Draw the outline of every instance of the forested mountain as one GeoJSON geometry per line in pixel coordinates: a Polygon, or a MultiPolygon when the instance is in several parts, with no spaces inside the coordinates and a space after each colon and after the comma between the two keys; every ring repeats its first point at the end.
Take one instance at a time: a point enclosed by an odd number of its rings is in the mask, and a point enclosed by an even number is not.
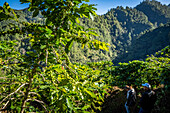
{"type": "Polygon", "coordinates": [[[105,51],[100,51],[88,50],[86,46],[85,49],[81,49],[78,45],[74,44],[74,47],[72,48],[71,55],[71,60],[75,62],[78,61],[85,62],[89,61],[112,60],[116,63],[120,61],[117,60],[128,62],[128,57],[127,59],[123,57],[121,57],[123,53],[129,54],[128,49],[130,47],[132,48],[130,53],[132,53],[129,57],[134,53],[139,49],[141,50],[139,50],[144,56],[140,56],[140,53],[137,58],[132,57],[131,60],[136,59],[141,59],[145,57],[146,59],[146,55],[149,55],[161,49],[160,47],[165,47],[170,41],[168,40],[167,39],[167,43],[164,43],[160,40],[165,39],[170,38],[170,37],[165,37],[163,36],[167,36],[169,27],[165,27],[166,30],[162,31],[162,37],[160,37],[157,33],[160,28],[158,28],[158,30],[155,30],[157,27],[162,26],[164,29],[163,24],[167,23],[170,19],[169,13],[170,9],[168,6],[163,5],[159,2],[155,1],[150,1],[146,0],[148,1],[144,1],[134,8],[130,8],[128,7],[124,8],[121,6],[112,9],[105,14],[94,18],[94,20],[87,20],[85,19],[81,20],[81,24],[83,24],[85,28],[96,28],[96,32],[100,35],[98,37],[94,37],[102,41],[106,42],[110,44],[110,50],[109,52],[105,51]],[[136,49],[136,48],[132,42],[135,43],[136,39],[140,39],[138,38],[141,37],[145,38],[146,42],[152,40],[152,37],[155,37],[155,39],[159,40],[156,44],[146,43],[149,45],[146,45],[152,48],[152,50],[147,50],[147,53],[145,52],[147,48],[140,48],[136,49]],[[151,18],[150,16],[154,16],[148,14],[153,12],[155,18],[151,18]],[[152,12],[148,9],[147,8],[151,6],[152,12]],[[149,30],[150,31],[149,35],[147,35],[149,30]],[[156,31],[155,32],[151,32],[152,30],[156,31]],[[158,47],[159,43],[160,44],[159,49],[158,47]],[[119,59],[124,58],[124,60],[119,59]],[[146,7],[146,10],[144,10],[145,8],[146,7]],[[149,13],[147,13],[148,10],[149,13]],[[140,10],[137,9],[142,9],[140,10]]]}
{"type": "MultiPolygon", "coordinates": [[[[162,5],[161,3],[154,0],[151,1],[147,0],[142,2],[134,8],[118,6],[117,8],[113,8],[109,10],[106,14],[94,17],[90,20],[86,19],[80,19],[80,24],[84,26],[84,28],[95,28],[95,32],[100,36],[90,37],[110,44],[109,51],[103,51],[101,50],[97,51],[93,49],[89,50],[86,45],[83,49],[80,44],[74,43],[69,55],[72,62],[79,62],[83,63],[90,62],[104,61],[108,61],[113,60],[111,61],[117,62],[121,61],[126,62],[129,60],[138,59],[142,59],[146,57],[146,55],[150,55],[168,45],[170,42],[169,37],[170,39],[169,30],[170,25],[165,23],[170,22],[170,9],[167,5],[162,5]]],[[[40,13],[37,17],[32,18],[33,13],[29,12],[27,8],[23,10],[17,10],[16,13],[20,15],[19,21],[25,21],[37,23],[44,24],[45,20],[40,13]]],[[[28,35],[26,34],[23,36],[19,35],[1,37],[0,40],[11,40],[16,39],[20,40],[19,48],[22,52],[28,49],[30,47],[25,38],[28,35]]],[[[13,29],[9,26],[6,26],[6,23],[11,21],[4,21],[0,23],[0,31],[8,29],[13,29]]]]}
{"type": "Polygon", "coordinates": [[[135,7],[137,10],[141,11],[146,15],[147,15],[148,18],[150,22],[154,23],[158,25],[161,23],[165,24],[166,23],[170,20],[170,8],[165,5],[162,5],[161,3],[154,0],[151,1],[147,0],[143,2],[135,7]]]}
{"type": "Polygon", "coordinates": [[[71,52],[75,53],[74,55],[77,53],[76,58],[73,56],[71,57],[73,60],[73,61],[78,59],[84,61],[86,61],[83,59],[88,59],[86,60],[90,61],[111,60],[117,57],[117,55],[127,50],[126,49],[126,48],[131,45],[131,40],[132,42],[133,38],[138,36],[139,34],[147,29],[155,28],[155,27],[150,21],[149,23],[147,16],[143,14],[145,13],[140,12],[135,9],[131,9],[127,7],[125,10],[123,7],[117,7],[116,9],[112,9],[105,14],[106,15],[99,16],[94,18],[94,20],[85,20],[87,19],[81,20],[81,24],[84,25],[85,28],[93,28],[97,29],[95,31],[100,35],[97,37],[93,37],[95,38],[108,43],[110,44],[110,51],[101,51],[87,50],[87,52],[85,47],[84,51],[85,49],[84,53],[80,52],[84,50],[78,49],[73,49],[75,48],[79,48],[75,45],[73,48],[71,52]],[[77,58],[79,57],[77,56],[84,56],[84,58],[82,57],[77,58]],[[90,58],[90,59],[87,58],[91,57],[90,58]]]}
{"type": "Polygon", "coordinates": [[[152,30],[145,31],[145,33],[138,38],[133,40],[132,43],[132,44],[127,50],[127,52],[125,52],[118,57],[113,61],[116,65],[119,62],[125,62],[135,60],[143,60],[145,59],[147,55],[153,54],[157,51],[162,49],[163,48],[167,45],[170,45],[170,23],[152,30]]]}

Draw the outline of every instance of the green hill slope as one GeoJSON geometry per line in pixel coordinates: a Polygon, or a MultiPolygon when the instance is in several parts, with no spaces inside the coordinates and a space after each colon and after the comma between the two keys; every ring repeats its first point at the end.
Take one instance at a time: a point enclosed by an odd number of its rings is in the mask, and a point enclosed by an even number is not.
{"type": "MultiPolygon", "coordinates": [[[[78,61],[85,62],[107,60],[121,59],[119,57],[123,54],[127,52],[128,52],[127,48],[131,47],[132,41],[136,40],[137,38],[143,34],[145,34],[146,30],[152,30],[156,28],[157,28],[158,24],[163,25],[163,23],[167,23],[169,20],[169,13],[168,15],[169,10],[168,6],[164,5],[163,6],[160,2],[154,1],[144,1],[137,6],[138,7],[132,8],[127,7],[125,8],[119,6],[110,10],[105,14],[94,18],[94,20],[81,20],[81,24],[82,24],[87,28],[96,28],[96,30],[95,30],[99,35],[99,36],[95,38],[106,42],[110,44],[110,50],[109,52],[103,51],[96,51],[84,49],[80,49],[80,46],[79,46],[75,44],[75,47],[73,47],[71,55],[71,60],[74,62],[78,61]],[[150,17],[149,13],[153,13],[154,15],[154,20],[150,17]],[[154,10],[151,11],[153,12],[149,12],[148,7],[154,10]],[[72,53],[77,54],[76,56],[73,56],[72,53]],[[141,8],[145,10],[137,10],[141,8]],[[157,9],[161,9],[159,11],[155,10],[157,9]],[[165,18],[160,18],[163,17],[165,18]]],[[[152,48],[156,51],[160,49],[161,48],[158,49],[153,46],[152,48]]],[[[167,43],[161,43],[165,46],[163,47],[167,46],[167,43]]],[[[148,51],[148,55],[152,53],[151,51],[148,51]]],[[[150,39],[148,38],[145,35],[146,40],[150,39]]],[[[143,55],[147,52],[143,51],[143,55]]],[[[140,59],[143,57],[136,57],[140,59]]]]}
{"type": "Polygon", "coordinates": [[[161,4],[161,3],[154,0],[151,1],[147,0],[145,1],[144,1],[140,4],[135,7],[137,10],[141,11],[145,14],[146,14],[150,22],[151,21],[153,23],[157,23],[159,25],[160,23],[164,23],[164,24],[168,22],[169,20],[170,22],[170,8],[168,6],[164,5],[161,4]]]}
{"type": "Polygon", "coordinates": [[[153,30],[146,31],[143,35],[140,36],[132,42],[132,43],[131,47],[130,45],[126,52],[122,54],[118,57],[113,62],[117,64],[119,62],[126,62],[134,60],[144,59],[148,56],[146,55],[154,54],[155,52],[160,50],[168,45],[170,45],[170,23],[163,26],[161,26],[153,30]]]}
{"type": "MultiPolygon", "coordinates": [[[[121,59],[123,54],[127,53],[134,54],[135,50],[137,50],[132,44],[137,38],[143,34],[145,34],[146,30],[152,30],[156,28],[159,24],[161,25],[165,24],[169,21],[170,17],[170,12],[169,14],[170,9],[167,5],[163,5],[159,2],[155,1],[150,1],[146,0],[148,1],[144,1],[138,5],[134,8],[130,8],[128,7],[124,8],[120,6],[119,7],[110,9],[106,14],[98,16],[93,19],[90,20],[86,19],[80,19],[80,24],[84,26],[84,28],[95,28],[95,30],[94,30],[99,36],[95,37],[91,37],[91,38],[100,40],[110,44],[109,49],[109,51],[101,51],[103,50],[96,51],[92,49],[90,51],[86,46],[82,49],[80,44],[74,43],[69,55],[72,62],[79,62],[84,63],[88,62],[107,61],[114,60],[112,61],[117,61],[118,58],[121,61],[127,61],[121,59]],[[129,47],[130,48],[135,49],[129,51],[129,47]]],[[[16,14],[20,15],[19,21],[24,21],[33,23],[37,23],[44,24],[45,20],[45,18],[43,18],[41,14],[33,18],[32,17],[32,13],[27,10],[29,9],[26,9],[22,10],[16,10],[16,14]]],[[[14,39],[20,40],[20,44],[18,44],[18,48],[22,51],[28,50],[26,49],[29,48],[29,45],[25,39],[27,36],[27,34],[23,35],[17,35],[13,36],[9,35],[3,36],[0,37],[0,40],[16,40],[14,39]]],[[[0,31],[4,31],[8,29],[14,29],[10,27],[12,26],[6,26],[8,22],[9,23],[14,23],[11,21],[2,21],[4,22],[0,22],[0,31]]],[[[153,45],[152,49],[147,51],[140,51],[143,55],[152,53],[152,51],[156,51],[159,49],[163,49],[161,48],[156,48],[153,43],[151,46],[153,45]]],[[[146,42],[149,42],[150,38],[145,35],[143,40],[146,40],[146,42]]],[[[163,47],[167,46],[167,43],[161,43],[162,45],[158,47],[163,47]]],[[[140,59],[144,57],[137,56],[133,59],[140,59]]],[[[157,29],[154,33],[159,32],[157,29]]],[[[159,36],[157,40],[161,40],[160,38],[159,36]]],[[[129,55],[127,59],[131,59],[129,55]]]]}

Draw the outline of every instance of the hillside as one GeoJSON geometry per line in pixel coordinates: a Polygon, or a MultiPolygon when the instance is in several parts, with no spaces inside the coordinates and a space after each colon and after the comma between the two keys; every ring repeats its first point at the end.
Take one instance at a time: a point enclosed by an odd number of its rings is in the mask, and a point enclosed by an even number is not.
{"type": "MultiPolygon", "coordinates": [[[[94,37],[91,38],[96,39],[103,41],[110,44],[109,49],[109,51],[103,51],[101,50],[97,51],[93,49],[89,50],[87,46],[86,46],[82,49],[80,44],[76,43],[72,44],[74,45],[69,54],[71,62],[79,62],[84,63],[88,62],[107,61],[113,60],[114,61],[118,59],[121,61],[126,61],[125,59],[123,60],[119,59],[122,58],[122,54],[126,53],[129,54],[133,54],[136,50],[132,44],[132,42],[135,43],[136,39],[142,35],[145,35],[142,37],[146,38],[146,42],[151,39],[144,34],[151,29],[151,31],[156,28],[160,25],[166,24],[170,19],[170,12],[169,14],[170,9],[167,5],[163,5],[159,2],[155,1],[148,1],[146,0],[141,3],[134,8],[127,7],[125,8],[118,6],[117,8],[113,8],[109,10],[106,14],[99,16],[93,18],[95,19],[91,20],[85,19],[80,19],[80,25],[83,25],[85,29],[90,28],[95,28],[94,32],[95,31],[100,36],[94,37]],[[129,53],[129,48],[132,48],[129,53]],[[150,13],[154,15],[149,15],[150,13]]],[[[45,18],[43,18],[41,14],[33,18],[32,17],[33,13],[28,11],[28,9],[23,9],[25,10],[18,10],[14,11],[21,17],[19,17],[19,21],[24,21],[33,23],[37,23],[44,24],[45,22],[45,18]]],[[[18,48],[22,51],[28,50],[26,49],[30,47],[25,38],[28,34],[22,35],[17,34],[19,35],[11,36],[6,35],[5,37],[0,37],[0,40],[13,40],[15,39],[20,40],[20,44],[18,44],[18,48]]],[[[5,26],[9,23],[14,23],[11,21],[2,21],[4,22],[0,22],[0,31],[3,31],[9,29],[13,29],[9,26],[5,26]]],[[[154,43],[151,50],[149,49],[146,54],[146,50],[141,50],[142,54],[144,55],[148,54],[148,55],[153,53],[153,49],[156,51],[162,48],[160,48],[154,47],[154,43]]],[[[161,45],[160,47],[164,47],[167,46],[167,43],[161,43],[161,41],[159,41],[156,45],[162,44],[161,45]]],[[[142,56],[138,56],[135,58],[126,58],[129,59],[140,59],[145,58],[142,56]]],[[[153,35],[154,35],[157,31],[155,31],[153,35]]],[[[131,57],[131,55],[127,56],[131,57]]],[[[160,38],[162,37],[157,37],[160,38]]]]}
{"type": "MultiPolygon", "coordinates": [[[[159,26],[159,22],[161,26],[162,25],[166,23],[170,20],[169,16],[170,15],[166,13],[169,12],[170,8],[168,8],[168,6],[163,5],[159,2],[155,1],[144,1],[136,7],[135,8],[131,8],[127,7],[124,9],[123,7],[119,6],[110,10],[105,14],[94,18],[94,20],[87,20],[85,19],[81,20],[81,24],[86,28],[96,28],[96,30],[95,30],[99,35],[98,37],[94,37],[102,41],[106,42],[110,44],[110,50],[109,52],[105,51],[99,51],[87,50],[87,48],[83,49],[79,49],[81,48],[80,44],[79,46],[75,44],[71,52],[71,60],[74,62],[78,61],[82,62],[86,62],[106,60],[113,60],[120,59],[119,57],[123,54],[127,52],[129,47],[131,47],[132,42],[132,40],[134,44],[134,42],[139,36],[143,35],[148,32],[147,31],[151,30],[151,31],[159,26]],[[151,16],[146,14],[147,10],[138,10],[140,6],[143,9],[150,7],[151,4],[153,9],[161,9],[158,11],[153,10],[155,16],[157,16],[158,17],[154,17],[154,21],[148,16],[151,16]],[[160,19],[159,15],[161,15],[166,18],[164,18],[160,19]]],[[[167,43],[161,43],[161,41],[156,43],[159,45],[159,43],[164,45],[164,47],[167,46],[167,43]]],[[[148,56],[149,54],[153,54],[153,51],[152,51],[148,50],[147,52],[148,56]]],[[[157,50],[161,49],[154,46],[151,47],[156,49],[154,51],[159,51],[157,50]]],[[[146,40],[150,40],[150,38],[145,36],[146,40]]],[[[135,50],[136,49],[132,47],[133,48],[131,51],[133,54],[133,49],[135,50]]],[[[142,59],[143,57],[138,56],[139,59],[142,59]]],[[[144,51],[139,51],[144,53],[146,52],[144,51]]]]}
{"type": "Polygon", "coordinates": [[[170,8],[165,5],[162,5],[161,3],[154,0],[151,1],[147,0],[145,1],[144,1],[140,4],[135,7],[137,10],[141,11],[146,15],[147,15],[148,18],[150,22],[154,23],[158,25],[161,23],[165,24],[166,23],[170,20],[170,8]]]}
{"type": "Polygon", "coordinates": [[[144,60],[147,56],[148,55],[153,54],[157,51],[162,49],[163,48],[168,45],[170,45],[170,23],[168,24],[163,25],[165,26],[161,26],[153,30],[144,31],[146,32],[144,34],[140,36],[136,39],[132,41],[132,45],[130,46],[129,47],[126,52],[120,55],[121,56],[117,57],[118,58],[112,61],[117,64],[119,62],[126,62],[134,60],[144,60]]]}
{"type": "MultiPolygon", "coordinates": [[[[77,113],[125,113],[125,101],[129,100],[127,92],[125,92],[125,85],[132,86],[136,93],[136,101],[131,111],[137,113],[141,107],[150,101],[153,106],[152,113],[168,113],[169,111],[170,77],[170,23],[167,22],[163,23],[168,18],[166,14],[159,12],[166,17],[161,19],[159,27],[156,22],[152,23],[150,19],[144,12],[140,11],[135,8],[123,7],[119,6],[110,10],[104,15],[93,17],[96,7],[87,3],[90,0],[45,0],[43,1],[21,0],[20,3],[29,3],[29,8],[22,10],[12,10],[6,1],[0,9],[0,86],[0,112],[21,113],[33,112],[44,113],[66,113],[70,112],[77,113]],[[145,99],[144,91],[147,91],[151,100],[147,100],[139,103],[141,97],[145,99]],[[150,83],[149,90],[144,90],[142,83],[150,83]],[[157,97],[152,101],[152,93],[157,97]],[[154,92],[148,92],[150,89],[156,91],[154,92]],[[124,62],[116,65],[119,61],[124,62]]],[[[147,1],[143,1],[142,4],[147,1]]],[[[158,2],[153,2],[157,4],[158,2]]]]}
{"type": "Polygon", "coordinates": [[[119,54],[127,50],[126,49],[126,48],[131,45],[131,41],[139,35],[139,34],[147,29],[155,28],[155,27],[152,23],[148,21],[147,16],[143,13],[135,9],[131,9],[127,7],[126,9],[123,9],[123,7],[119,7],[115,9],[112,9],[104,15],[100,16],[94,18],[94,20],[87,20],[85,19],[81,20],[81,25],[82,25],[86,28],[93,28],[97,29],[95,31],[100,35],[97,37],[92,37],[94,38],[108,43],[112,46],[110,46],[110,50],[109,52],[105,51],[101,51],[87,50],[86,52],[86,48],[82,50],[83,49],[79,49],[78,45],[75,44],[71,52],[71,59],[73,61],[79,61],[83,62],[92,61],[110,60],[115,59],[118,55],[119,54]],[[73,55],[72,57],[72,53],[77,54],[75,57],[73,55]],[[78,57],[78,56],[82,56],[83,57],[78,57]]]}

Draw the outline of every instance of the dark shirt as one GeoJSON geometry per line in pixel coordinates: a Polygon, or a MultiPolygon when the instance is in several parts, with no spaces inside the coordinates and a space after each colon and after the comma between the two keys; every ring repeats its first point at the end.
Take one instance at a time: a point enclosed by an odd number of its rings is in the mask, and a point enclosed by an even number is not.
{"type": "Polygon", "coordinates": [[[129,95],[127,101],[127,106],[131,106],[135,105],[136,99],[136,92],[133,90],[134,91],[130,90],[129,95]]]}
{"type": "Polygon", "coordinates": [[[151,90],[148,90],[142,94],[142,97],[140,101],[140,106],[141,106],[143,110],[147,111],[151,111],[153,109],[155,101],[154,94],[155,96],[155,92],[151,90]]]}

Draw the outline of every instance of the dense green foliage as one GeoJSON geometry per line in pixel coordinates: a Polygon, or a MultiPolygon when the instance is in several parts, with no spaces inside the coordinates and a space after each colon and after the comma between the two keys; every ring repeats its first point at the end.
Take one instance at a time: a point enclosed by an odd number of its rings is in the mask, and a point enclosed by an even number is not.
{"type": "MultiPolygon", "coordinates": [[[[132,54],[136,54],[136,52],[139,48],[135,50],[134,46],[133,45],[139,42],[134,42],[140,37],[144,37],[148,36],[145,40],[151,41],[152,38],[150,37],[151,33],[148,35],[147,34],[154,29],[165,24],[170,20],[169,13],[168,13],[170,9],[167,5],[163,5],[159,2],[155,1],[144,1],[134,8],[130,8],[128,7],[124,8],[120,6],[116,8],[110,9],[106,14],[98,16],[94,16],[93,19],[87,19],[83,18],[79,19],[81,25],[86,29],[91,28],[95,28],[94,31],[99,35],[91,37],[92,39],[96,39],[110,44],[109,51],[104,51],[100,50],[95,52],[94,48],[88,50],[88,46],[82,47],[85,46],[77,43],[74,43],[69,55],[71,62],[79,62],[83,63],[90,62],[104,61],[102,60],[108,61],[112,60],[116,64],[121,61],[129,62],[129,60],[140,59],[146,58],[146,55],[150,55],[166,46],[169,41],[167,43],[163,43],[160,41],[157,42],[157,45],[162,45],[161,46],[162,48],[152,45],[153,51],[150,49],[146,52],[146,48],[140,48],[141,53],[147,53],[141,56],[140,54],[134,55],[138,57],[134,58],[132,54]],[[122,60],[122,54],[125,54],[132,58],[125,58],[124,56],[124,60],[122,60]],[[148,11],[152,11],[150,16],[148,11]],[[129,50],[129,48],[133,48],[134,50],[129,50]],[[147,10],[147,8],[151,8],[151,10],[147,10]]],[[[33,13],[28,11],[28,8],[23,10],[16,10],[15,13],[21,16],[17,19],[20,21],[31,22],[36,23],[45,24],[45,18],[41,18],[43,17],[41,13],[36,16],[37,17],[32,17],[33,13]]],[[[15,34],[15,36],[8,35],[4,36],[6,37],[1,37],[0,40],[11,40],[15,39],[20,40],[18,47],[22,52],[25,51],[29,48],[28,40],[24,40],[27,34],[22,35],[15,34]]],[[[11,20],[0,22],[1,27],[0,28],[2,30],[12,29],[12,26],[5,26],[9,23],[14,22],[11,20]]],[[[158,41],[162,39],[159,35],[158,38],[153,31],[152,37],[156,37],[157,37],[158,41]]],[[[168,34],[168,31],[164,31],[162,37],[166,38],[164,34],[168,34]]],[[[22,27],[22,23],[18,26],[22,27]]]]}
{"type": "Polygon", "coordinates": [[[140,11],[141,11],[149,17],[147,18],[151,21],[150,22],[160,25],[158,24],[162,23],[164,24],[167,23],[167,21],[170,21],[170,8],[165,5],[162,5],[161,3],[154,0],[150,1],[151,0],[147,0],[143,2],[139,5],[135,7],[137,8],[136,9],[140,11]]]}
{"type": "Polygon", "coordinates": [[[53,3],[51,0],[39,1],[32,2],[32,0],[21,0],[22,3],[30,3],[29,11],[33,11],[33,17],[36,17],[41,11],[46,20],[44,24],[24,22],[18,21],[17,14],[10,7],[8,3],[4,3],[4,6],[0,10],[2,14],[6,15],[6,18],[1,17],[1,21],[11,19],[15,20],[17,24],[8,23],[6,23],[13,27],[10,30],[2,31],[0,33],[1,36],[11,35],[12,33],[15,37],[15,34],[26,35],[27,43],[30,47],[29,47],[24,55],[18,48],[16,48],[21,41],[16,38],[11,40],[5,39],[1,41],[0,46],[1,53],[0,54],[0,61],[1,73],[3,73],[1,76],[0,101],[0,106],[1,110],[7,110],[10,112],[19,112],[23,113],[27,111],[30,112],[34,111],[39,112],[92,112],[96,109],[101,109],[100,107],[96,107],[95,103],[100,104],[102,103],[104,95],[104,90],[94,84],[99,80],[94,79],[98,73],[98,71],[93,71],[92,69],[84,67],[78,67],[70,62],[68,55],[69,51],[72,46],[73,42],[78,42],[84,45],[88,45],[90,49],[92,46],[96,49],[100,49],[107,50],[108,48],[106,43],[101,42],[97,40],[90,40],[92,35],[98,36],[90,29],[82,29],[84,28],[77,23],[79,23],[78,19],[84,17],[90,19],[91,15],[95,15],[95,11],[94,5],[90,5],[81,2],[85,1],[86,2],[89,0],[85,0],[59,1],[53,0],[53,3]],[[98,91],[95,94],[94,91],[98,91]]]}
{"type": "MultiPolygon", "coordinates": [[[[170,28],[170,24],[161,25],[158,29],[156,24],[152,22],[145,13],[134,8],[134,9],[128,7],[124,8],[120,6],[115,9],[111,9],[107,14],[96,17],[94,5],[90,5],[81,2],[87,2],[90,0],[63,0],[59,1],[53,0],[45,0],[32,2],[32,0],[19,0],[23,3],[30,3],[30,7],[22,11],[15,11],[11,9],[8,3],[5,3],[3,7],[0,7],[0,22],[1,26],[0,31],[1,40],[0,45],[0,111],[17,112],[79,112],[92,112],[101,111],[101,106],[104,101],[104,97],[107,93],[107,89],[113,86],[117,86],[122,87],[127,84],[132,85],[139,90],[142,83],[149,82],[153,87],[157,87],[161,84],[165,84],[165,90],[170,87],[169,81],[170,63],[170,49],[169,44],[170,28]],[[119,66],[114,66],[115,62],[107,61],[108,60],[113,60],[117,57],[122,58],[117,60],[117,62],[121,61],[125,62],[130,61],[127,63],[119,63],[119,66]],[[146,54],[156,53],[146,59],[146,54]],[[134,60],[133,62],[128,60],[139,59],[143,57],[143,61],[134,60]],[[133,57],[134,51],[137,57],[133,57]],[[148,47],[148,44],[153,45],[148,47]],[[152,29],[150,30],[144,31],[147,29],[152,29]]],[[[157,2],[148,2],[144,1],[139,5],[146,4],[160,4],[157,2]]],[[[162,11],[169,10],[166,5],[162,11]]],[[[168,21],[163,19],[160,23],[165,23],[168,21]]],[[[166,18],[169,16],[162,12],[162,13],[166,18]]],[[[161,4],[156,7],[162,7],[161,4]]]]}
{"type": "Polygon", "coordinates": [[[131,46],[128,47],[126,52],[123,53],[118,56],[113,62],[116,64],[119,62],[125,62],[135,60],[144,60],[148,54],[149,56],[151,52],[153,55],[156,52],[159,50],[160,50],[168,45],[170,45],[170,24],[166,24],[164,25],[152,30],[148,30],[143,34],[136,39],[133,40],[131,46]]]}
{"type": "Polygon", "coordinates": [[[170,64],[170,46],[168,46],[166,47],[160,51],[156,52],[155,55],[152,55],[147,58],[143,61],[136,60],[130,61],[127,63],[119,63],[119,66],[113,66],[113,63],[111,62],[98,62],[88,63],[88,65],[92,68],[101,70],[101,76],[105,77],[108,84],[115,86],[122,86],[122,87],[127,84],[135,86],[139,88],[141,84],[145,82],[149,82],[154,87],[158,86],[160,84],[164,84],[168,87],[170,87],[169,80],[170,64]]]}
{"type": "MultiPolygon", "coordinates": [[[[135,60],[128,63],[120,63],[119,66],[115,66],[110,62],[101,62],[89,63],[89,66],[95,69],[99,69],[101,71],[100,73],[100,77],[105,80],[107,84],[113,86],[110,91],[114,91],[109,93],[111,93],[110,97],[107,98],[106,101],[103,106],[102,112],[107,113],[111,111],[117,113],[124,111],[124,106],[122,106],[126,101],[126,93],[124,93],[117,88],[114,88],[114,86],[124,87],[126,85],[132,85],[135,89],[137,93],[137,95],[141,93],[141,84],[144,83],[149,82],[151,85],[153,89],[158,88],[162,83],[164,86],[163,90],[162,88],[157,91],[156,90],[157,100],[155,106],[153,110],[154,113],[165,113],[169,112],[169,99],[170,77],[169,79],[170,71],[170,46],[167,46],[167,47],[157,52],[153,55],[152,55],[143,61],[141,61],[135,60]]],[[[139,106],[138,101],[137,103],[134,112],[139,112],[139,106]]],[[[100,83],[101,87],[104,83],[100,83]]],[[[141,99],[138,97],[137,101],[141,99]]]]}
{"type": "MultiPolygon", "coordinates": [[[[169,77],[170,73],[170,46],[168,46],[163,49],[162,50],[157,52],[153,55],[149,56],[148,58],[143,61],[139,61],[137,60],[131,61],[128,63],[120,63],[119,66],[113,66],[113,62],[98,62],[88,63],[88,65],[94,69],[96,69],[100,70],[100,79],[101,79],[105,80],[107,84],[113,86],[110,89],[111,96],[106,99],[106,101],[103,106],[102,112],[107,113],[111,111],[117,113],[124,111],[124,106],[122,106],[126,101],[126,93],[122,93],[118,88],[114,88],[114,86],[119,86],[119,88],[124,87],[126,85],[132,85],[135,89],[137,93],[137,95],[141,93],[141,84],[144,83],[149,82],[151,85],[153,89],[158,88],[161,84],[165,85],[163,89],[159,89],[159,91],[156,91],[157,99],[153,112],[156,113],[164,113],[169,112],[169,96],[170,81],[169,77]],[[113,90],[113,94],[111,93],[113,90]]],[[[137,103],[135,109],[137,109],[133,112],[139,112],[139,106],[138,102],[137,103]]],[[[103,82],[98,85],[103,86],[103,82]]],[[[140,100],[139,96],[137,100],[138,101],[140,100]]]]}
{"type": "MultiPolygon", "coordinates": [[[[108,53],[107,51],[97,51],[91,50],[83,49],[80,48],[80,45],[76,44],[75,43],[73,47],[70,54],[71,54],[71,61],[75,62],[79,61],[85,63],[83,62],[88,62],[92,61],[93,62],[106,60],[105,61],[113,60],[113,63],[116,64],[121,61],[128,62],[129,60],[142,59],[146,58],[147,56],[148,55],[153,54],[157,51],[160,50],[169,44],[170,42],[169,40],[166,40],[166,44],[161,41],[157,41],[157,42],[153,40],[153,37],[158,40],[164,40],[170,37],[168,36],[169,32],[168,30],[162,30],[169,28],[168,26],[157,29],[155,32],[151,32],[154,29],[167,23],[170,19],[169,15],[170,13],[168,13],[170,9],[168,6],[160,4],[160,2],[154,1],[144,1],[136,7],[134,8],[130,8],[128,7],[124,8],[120,6],[116,8],[110,9],[106,14],[99,16],[93,18],[95,19],[91,20],[83,19],[80,21],[83,26],[89,28],[96,28],[95,32],[96,31],[99,35],[98,37],[93,37],[95,38],[108,43],[110,44],[108,53]],[[136,48],[134,45],[139,42],[139,40],[135,40],[140,38],[140,37],[146,41],[147,46],[148,46],[155,49],[151,49],[147,50],[147,54],[146,51],[147,47],[136,48]],[[162,11],[151,13],[151,16],[148,9],[147,11],[147,7],[151,7],[152,4],[152,8],[154,12],[157,8],[161,10],[162,11]],[[126,53],[130,58],[123,57],[122,59],[121,55],[126,53]],[[156,42],[158,44],[153,44],[151,45],[150,41],[156,42]],[[154,33],[161,29],[162,33],[154,33]],[[164,18],[160,19],[159,15],[160,15],[167,18],[164,18]],[[142,7],[143,10],[139,10],[139,6],[142,7]],[[153,16],[154,20],[153,22],[151,17],[153,16]],[[161,47],[157,47],[157,45],[161,45],[161,47]],[[140,53],[136,53],[139,49],[140,53]],[[135,54],[136,58],[132,56],[135,54]],[[133,48],[130,51],[129,48],[133,48]],[[148,11],[148,14],[145,13],[148,11]],[[140,55],[143,53],[143,56],[140,55]],[[149,31],[150,33],[148,34],[149,31]]],[[[141,42],[140,45],[144,44],[145,43],[141,42]]]]}

